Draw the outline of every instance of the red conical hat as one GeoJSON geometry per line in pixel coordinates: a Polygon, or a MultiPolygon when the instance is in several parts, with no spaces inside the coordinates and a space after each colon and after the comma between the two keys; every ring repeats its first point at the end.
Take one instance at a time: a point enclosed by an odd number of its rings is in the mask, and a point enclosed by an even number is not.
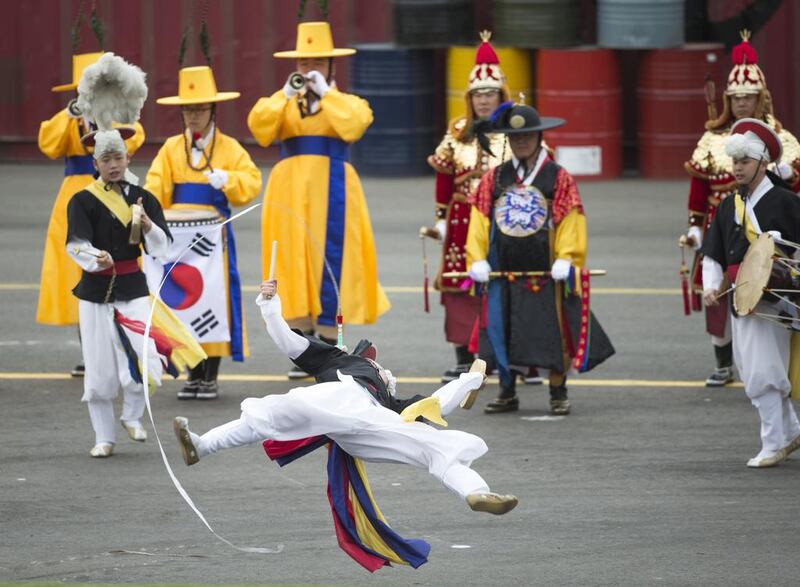
{"type": "Polygon", "coordinates": [[[491,35],[491,31],[482,31],[480,34],[482,42],[476,53],[475,65],[470,74],[469,80],[468,91],[470,92],[492,90],[502,90],[505,81],[505,77],[499,65],[499,59],[495,51],[489,42],[491,35]]]}
{"type": "Polygon", "coordinates": [[[732,95],[759,94],[767,88],[764,74],[758,65],[758,56],[756,51],[749,41],[751,35],[748,30],[742,30],[741,34],[742,42],[732,49],[732,58],[734,65],[729,75],[725,94],[732,95]]]}

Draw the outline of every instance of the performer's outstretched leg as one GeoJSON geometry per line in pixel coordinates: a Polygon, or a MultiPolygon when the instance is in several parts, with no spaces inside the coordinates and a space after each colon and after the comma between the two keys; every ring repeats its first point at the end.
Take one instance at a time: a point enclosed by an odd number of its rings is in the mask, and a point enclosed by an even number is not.
{"type": "Polygon", "coordinates": [[[210,430],[201,436],[189,430],[187,418],[182,417],[175,417],[173,423],[174,431],[179,442],[184,460],[187,465],[195,464],[200,457],[210,455],[225,449],[241,447],[256,443],[265,440],[251,427],[242,419],[233,420],[210,430]]]}

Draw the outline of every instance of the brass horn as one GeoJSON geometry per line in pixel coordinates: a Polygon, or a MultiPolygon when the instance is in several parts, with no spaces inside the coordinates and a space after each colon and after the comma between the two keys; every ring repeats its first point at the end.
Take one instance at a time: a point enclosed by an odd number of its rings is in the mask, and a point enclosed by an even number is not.
{"type": "Polygon", "coordinates": [[[300,72],[295,72],[290,75],[288,82],[291,87],[297,91],[301,90],[306,84],[306,79],[300,72]]]}

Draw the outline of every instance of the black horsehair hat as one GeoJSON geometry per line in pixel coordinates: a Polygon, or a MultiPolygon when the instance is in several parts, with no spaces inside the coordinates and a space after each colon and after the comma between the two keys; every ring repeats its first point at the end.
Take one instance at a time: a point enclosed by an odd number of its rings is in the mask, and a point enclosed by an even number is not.
{"type": "Polygon", "coordinates": [[[509,101],[501,104],[490,116],[491,128],[488,132],[510,134],[539,131],[560,127],[566,123],[565,119],[554,117],[541,117],[536,109],[524,104],[514,104],[509,101]]]}
{"type": "Polygon", "coordinates": [[[514,104],[511,100],[501,104],[488,119],[477,122],[474,127],[474,132],[483,150],[492,154],[486,134],[492,133],[513,134],[541,131],[559,127],[565,124],[567,120],[556,117],[541,117],[536,109],[524,104],[514,104]]]}

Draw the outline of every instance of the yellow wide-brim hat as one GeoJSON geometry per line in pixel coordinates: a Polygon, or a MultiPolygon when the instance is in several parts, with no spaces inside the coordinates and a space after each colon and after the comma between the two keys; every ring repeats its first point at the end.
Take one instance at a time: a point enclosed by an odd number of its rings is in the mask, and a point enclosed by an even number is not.
{"type": "Polygon", "coordinates": [[[306,58],[331,57],[347,56],[356,53],[354,48],[334,48],[330,24],[326,22],[304,22],[298,24],[296,50],[276,52],[272,55],[277,58],[291,58],[295,59],[306,58]]]}
{"type": "Polygon", "coordinates": [[[95,63],[105,53],[101,52],[94,52],[92,53],[77,54],[72,56],[73,82],[66,84],[58,85],[52,88],[52,92],[63,92],[77,89],[78,84],[82,76],[84,70],[89,66],[95,63]]]}
{"type": "Polygon", "coordinates": [[[240,96],[240,92],[218,92],[212,70],[208,65],[183,68],[179,71],[179,91],[177,96],[164,97],[156,100],[157,104],[168,105],[186,105],[219,102],[235,99],[240,96]]]}

